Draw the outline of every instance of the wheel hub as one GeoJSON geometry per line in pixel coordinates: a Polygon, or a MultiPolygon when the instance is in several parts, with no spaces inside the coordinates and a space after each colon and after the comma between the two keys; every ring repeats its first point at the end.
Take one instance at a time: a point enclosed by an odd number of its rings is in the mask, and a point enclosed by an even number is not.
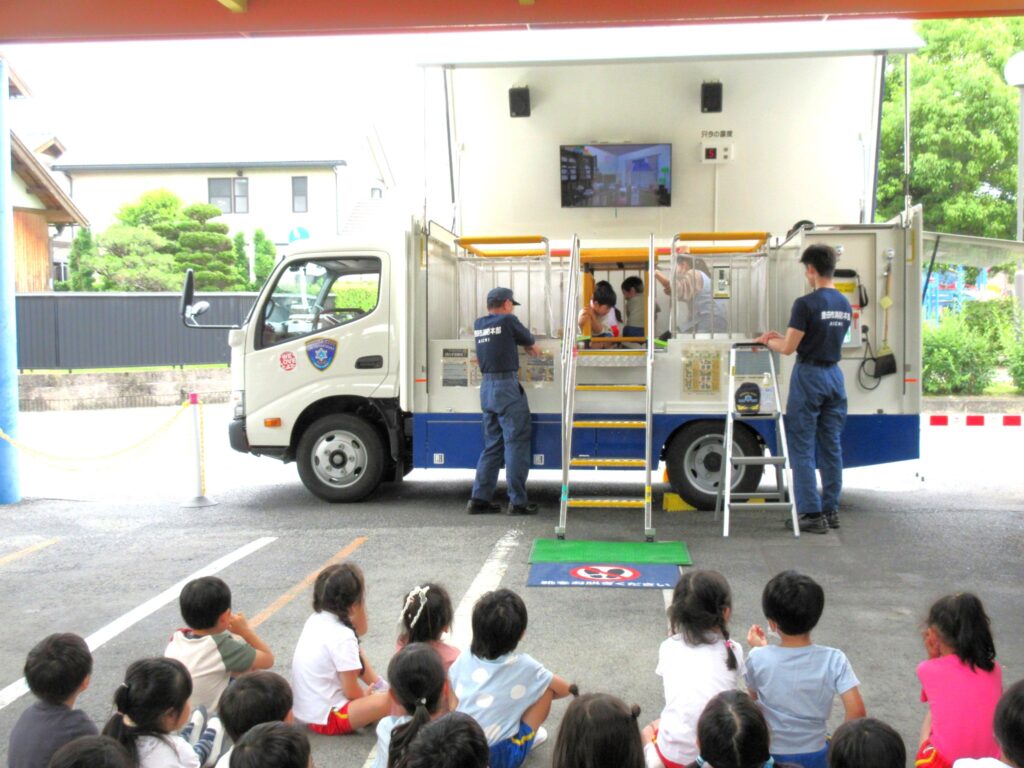
{"type": "Polygon", "coordinates": [[[344,430],[335,430],[325,433],[313,446],[311,464],[318,478],[325,483],[338,487],[347,487],[357,482],[367,466],[368,458],[366,447],[360,439],[352,433],[344,430]]]}
{"type": "MultiPolygon", "coordinates": [[[[723,466],[723,439],[717,435],[705,435],[692,443],[688,448],[684,457],[685,470],[692,484],[701,491],[712,495],[717,493],[720,485],[723,466]]],[[[732,483],[734,488],[741,481],[746,467],[734,464],[732,468],[732,483]]],[[[734,455],[740,456],[744,455],[740,446],[734,440],[733,447],[734,455]]]]}

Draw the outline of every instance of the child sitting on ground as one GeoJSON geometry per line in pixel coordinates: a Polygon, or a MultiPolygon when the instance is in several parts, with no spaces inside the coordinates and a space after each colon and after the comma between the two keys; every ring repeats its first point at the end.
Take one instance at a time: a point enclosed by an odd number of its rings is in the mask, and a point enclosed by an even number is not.
{"type": "Polygon", "coordinates": [[[961,758],[999,757],[999,748],[993,735],[993,717],[1002,689],[1002,670],[997,660],[988,617],[979,598],[971,593],[959,593],[943,597],[932,605],[927,618],[923,638],[929,659],[918,665],[917,674],[921,684],[921,700],[928,703],[930,709],[923,722],[916,765],[931,768],[949,768],[953,762],[961,758]]]}
{"type": "Polygon", "coordinates": [[[479,724],[469,715],[459,712],[452,712],[424,727],[409,744],[403,768],[487,768],[490,754],[486,738],[479,724]]]}
{"type": "Polygon", "coordinates": [[[622,700],[612,695],[598,693],[581,695],[570,703],[562,720],[555,744],[552,768],[644,768],[644,754],[637,719],[640,713],[639,706],[627,707],[622,700]]]}
{"type": "Polygon", "coordinates": [[[73,709],[76,699],[89,685],[93,662],[91,654],[84,640],[75,634],[52,634],[41,641],[29,651],[24,667],[24,675],[29,688],[37,700],[22,713],[11,732],[8,750],[8,768],[44,768],[58,749],[78,737],[98,734],[97,726],[80,710],[73,709]]]}
{"type": "Polygon", "coordinates": [[[68,743],[55,752],[46,768],[133,768],[128,751],[120,744],[107,736],[93,735],[79,737],[68,743]]]}
{"type": "Polygon", "coordinates": [[[479,722],[490,746],[490,768],[518,768],[533,747],[537,746],[548,737],[541,725],[547,717],[553,700],[578,692],[563,679],[553,674],[528,655],[513,653],[526,631],[528,618],[526,606],[520,596],[506,588],[484,594],[474,605],[472,616],[473,635],[470,652],[461,654],[451,667],[449,677],[460,711],[467,713],[479,722]]]}
{"type": "MultiPolygon", "coordinates": [[[[697,722],[697,737],[700,755],[686,768],[796,768],[791,764],[773,762],[770,752],[770,734],[767,723],[760,709],[747,694],[736,690],[721,692],[709,701],[697,722]]],[[[877,768],[866,764],[860,768],[877,768]]]]}
{"type": "Polygon", "coordinates": [[[760,705],[772,732],[772,755],[777,762],[792,762],[804,768],[826,768],[827,750],[827,723],[835,696],[839,695],[844,707],[846,721],[865,716],[865,709],[859,690],[859,683],[845,654],[840,650],[814,644],[810,635],[823,613],[825,599],[823,589],[811,577],[792,571],[784,571],[770,580],[763,591],[762,608],[770,626],[782,639],[778,646],[768,646],[765,630],[755,624],[748,633],[748,642],[752,647],[746,663],[746,681],[750,694],[760,705]]]}
{"type": "Polygon", "coordinates": [[[729,639],[728,622],[731,615],[731,590],[725,578],[715,571],[690,571],[681,577],[675,586],[668,614],[673,635],[661,643],[657,672],[663,679],[666,704],[660,718],[643,729],[643,737],[647,766],[652,767],[678,768],[695,760],[698,754],[696,739],[697,722],[708,701],[722,691],[738,688],[744,671],[742,648],[729,639]]]}
{"type": "Polygon", "coordinates": [[[385,690],[387,686],[367,661],[359,646],[359,638],[368,630],[363,573],[358,566],[348,562],[329,566],[318,574],[313,591],[313,614],[307,619],[295,649],[292,666],[292,681],[295,718],[313,732],[325,735],[344,735],[364,726],[375,723],[390,712],[390,699],[385,690]]]}
{"type": "Polygon", "coordinates": [[[834,768],[906,768],[906,747],[900,735],[888,724],[873,718],[861,718],[845,722],[836,729],[830,742],[828,753],[828,768],[834,768]]]}
{"type": "Polygon", "coordinates": [[[257,725],[248,731],[234,748],[230,763],[230,768],[312,768],[310,743],[307,735],[301,730],[283,722],[270,722],[257,725]]]}
{"type": "Polygon", "coordinates": [[[189,703],[192,685],[187,669],[180,661],[168,658],[155,658],[136,661],[128,667],[124,680],[114,694],[115,713],[104,727],[103,734],[116,740],[127,749],[136,768],[196,768],[214,764],[219,757],[223,741],[223,727],[215,716],[204,724],[205,712],[198,710],[193,719],[189,703]]]}
{"type": "Polygon", "coordinates": [[[953,768],[1024,768],[1024,679],[1012,685],[1002,696],[997,706],[994,718],[994,732],[995,738],[1001,749],[1001,760],[990,758],[965,758],[955,761],[953,768]]]}
{"type": "Polygon", "coordinates": [[[190,703],[193,709],[201,706],[211,713],[215,712],[219,699],[233,676],[255,669],[265,669],[273,666],[274,658],[269,648],[249,626],[245,615],[231,612],[231,592],[227,584],[220,578],[209,576],[190,581],[182,590],[179,599],[180,610],[187,627],[174,632],[164,652],[164,656],[182,661],[192,678],[193,691],[190,703]]]}
{"type": "MultiPolygon", "coordinates": [[[[396,644],[396,653],[409,643],[425,643],[431,646],[440,656],[446,676],[452,664],[459,655],[459,649],[442,641],[443,635],[450,630],[454,612],[450,598],[445,588],[432,582],[415,587],[406,595],[399,621],[399,634],[396,644]]],[[[403,706],[393,701],[391,716],[400,717],[407,714],[403,706]]],[[[449,707],[454,709],[455,703],[453,698],[449,707]]]]}
{"type": "Polygon", "coordinates": [[[391,699],[402,708],[403,715],[385,717],[377,725],[377,746],[375,768],[394,768],[402,763],[408,745],[423,726],[448,712],[448,689],[446,672],[438,653],[429,645],[422,643],[408,644],[391,659],[388,669],[391,699]]]}
{"type": "MultiPolygon", "coordinates": [[[[236,744],[247,731],[258,724],[277,721],[292,722],[292,692],[289,684],[280,674],[264,670],[247,673],[238,678],[229,686],[220,699],[218,712],[231,743],[236,744]]],[[[229,768],[231,748],[218,761],[217,768],[229,768]]]]}

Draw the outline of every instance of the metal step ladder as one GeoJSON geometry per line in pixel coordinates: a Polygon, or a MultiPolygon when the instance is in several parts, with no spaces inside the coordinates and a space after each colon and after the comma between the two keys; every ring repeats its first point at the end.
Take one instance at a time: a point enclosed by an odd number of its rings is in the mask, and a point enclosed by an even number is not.
{"type": "Polygon", "coordinates": [[[723,522],[723,537],[729,537],[731,512],[735,510],[755,510],[790,513],[794,535],[798,538],[800,534],[795,505],[791,494],[792,476],[773,354],[766,346],[756,343],[736,343],[730,347],[728,396],[724,441],[723,478],[720,484],[716,506],[716,519],[721,511],[723,522]],[[774,422],[777,454],[755,456],[733,456],[733,436],[736,421],[769,421],[774,422]],[[732,491],[732,469],[734,465],[770,466],[775,469],[776,490],[741,493],[732,491]],[[744,381],[760,384],[760,401],[741,410],[737,403],[736,392],[738,384],[744,381]],[[773,401],[765,403],[767,391],[771,393],[773,401]],[[741,372],[737,373],[737,359],[742,361],[741,372]]]}
{"type": "Polygon", "coordinates": [[[652,522],[652,405],[655,311],[655,302],[650,293],[656,263],[653,234],[646,253],[632,259],[646,269],[645,290],[647,294],[647,339],[627,339],[631,342],[644,342],[644,349],[602,348],[592,339],[591,348],[579,349],[576,336],[577,320],[581,302],[580,289],[584,269],[588,263],[604,261],[599,253],[585,254],[580,247],[579,238],[574,235],[568,271],[568,294],[565,308],[561,364],[562,368],[562,477],[559,521],[555,531],[558,539],[565,539],[569,509],[598,508],[643,509],[645,541],[654,542],[655,532],[652,522]],[[570,495],[570,472],[571,468],[610,469],[645,469],[644,495],[631,498],[584,498],[570,495]],[[578,429],[615,430],[644,430],[644,456],[606,458],[574,454],[573,436],[578,429]],[[625,412],[641,410],[637,395],[643,395],[643,412],[631,419],[594,417],[579,418],[576,411],[577,397],[597,392],[622,392],[625,412]],[[634,382],[609,384],[577,384],[578,367],[627,367],[639,374],[634,382]]]}

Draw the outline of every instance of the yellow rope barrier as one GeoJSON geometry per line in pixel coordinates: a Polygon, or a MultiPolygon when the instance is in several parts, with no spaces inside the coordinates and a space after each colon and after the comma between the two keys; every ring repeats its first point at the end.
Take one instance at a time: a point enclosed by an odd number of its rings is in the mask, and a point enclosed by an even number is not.
{"type": "MultiPolygon", "coordinates": [[[[186,400],[170,419],[152,433],[125,447],[109,453],[96,456],[62,456],[48,453],[24,444],[16,440],[0,429],[0,438],[25,454],[47,461],[63,464],[74,464],[89,461],[104,461],[113,459],[142,448],[155,440],[169,430],[190,405],[186,400]]],[[[202,412],[200,408],[200,416],[202,412]]]]}
{"type": "Polygon", "coordinates": [[[198,438],[200,481],[200,496],[205,497],[206,493],[205,462],[205,436],[204,413],[203,404],[197,394],[196,401],[198,406],[199,422],[199,433],[198,438]]]}

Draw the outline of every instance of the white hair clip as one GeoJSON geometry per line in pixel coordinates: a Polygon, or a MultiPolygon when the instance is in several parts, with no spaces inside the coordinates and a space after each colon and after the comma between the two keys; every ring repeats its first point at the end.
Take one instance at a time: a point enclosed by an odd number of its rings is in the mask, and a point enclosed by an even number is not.
{"type": "Polygon", "coordinates": [[[418,609],[415,615],[408,624],[408,629],[412,629],[418,621],[427,603],[427,594],[429,590],[429,586],[415,586],[408,594],[404,605],[400,613],[399,620],[400,624],[402,624],[407,613],[413,604],[414,599],[418,601],[418,609]]]}

